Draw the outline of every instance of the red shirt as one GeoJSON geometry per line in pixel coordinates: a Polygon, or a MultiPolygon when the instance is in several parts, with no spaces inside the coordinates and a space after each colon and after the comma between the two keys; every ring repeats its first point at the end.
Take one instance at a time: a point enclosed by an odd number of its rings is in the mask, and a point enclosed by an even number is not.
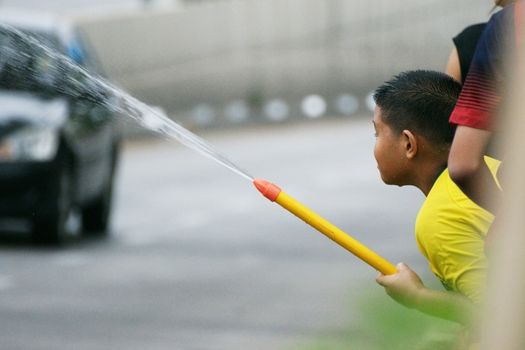
{"type": "Polygon", "coordinates": [[[497,113],[504,93],[507,71],[505,67],[505,55],[501,53],[516,47],[518,41],[523,40],[521,31],[525,6],[523,0],[509,6],[492,16],[479,40],[473,60],[459,98],[450,118],[451,123],[479,129],[492,130],[494,117],[497,113]]]}

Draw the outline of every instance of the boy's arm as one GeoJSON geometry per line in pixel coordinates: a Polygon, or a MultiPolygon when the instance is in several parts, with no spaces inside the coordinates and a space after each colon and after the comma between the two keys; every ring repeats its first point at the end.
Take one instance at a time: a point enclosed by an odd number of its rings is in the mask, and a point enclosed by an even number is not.
{"type": "Polygon", "coordinates": [[[377,282],[384,287],[388,295],[398,302],[410,308],[414,308],[424,313],[441,318],[457,322],[466,325],[470,324],[476,310],[474,304],[467,298],[456,293],[432,290],[425,287],[418,275],[405,264],[401,263],[397,265],[398,272],[393,275],[384,275],[380,274],[377,278],[377,282]]]}

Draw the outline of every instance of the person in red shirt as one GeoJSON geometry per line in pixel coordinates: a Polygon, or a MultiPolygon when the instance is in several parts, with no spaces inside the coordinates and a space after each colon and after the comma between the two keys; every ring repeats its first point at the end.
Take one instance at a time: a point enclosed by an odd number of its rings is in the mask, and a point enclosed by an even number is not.
{"type": "Polygon", "coordinates": [[[507,65],[507,58],[512,55],[517,45],[521,45],[522,26],[525,9],[525,0],[521,0],[507,7],[492,16],[479,40],[470,68],[457,104],[450,117],[450,122],[457,125],[456,131],[449,156],[448,165],[451,178],[469,198],[486,209],[493,212],[501,194],[484,162],[483,158],[496,126],[500,107],[504,98],[507,94],[505,89],[513,69],[507,65]]]}

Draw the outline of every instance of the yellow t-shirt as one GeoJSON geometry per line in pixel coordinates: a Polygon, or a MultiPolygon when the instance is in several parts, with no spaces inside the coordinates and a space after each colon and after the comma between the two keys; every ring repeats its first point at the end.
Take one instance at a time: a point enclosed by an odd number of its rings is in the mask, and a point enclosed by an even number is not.
{"type": "MultiPolygon", "coordinates": [[[[418,214],[415,225],[416,239],[420,250],[427,259],[434,274],[439,278],[446,289],[460,293],[476,303],[480,302],[482,297],[486,275],[487,263],[484,251],[484,239],[494,219],[493,215],[470,200],[450,178],[448,168],[441,173],[434,184],[418,214]]],[[[485,161],[497,183],[496,174],[500,161],[485,156],[485,161]]]]}

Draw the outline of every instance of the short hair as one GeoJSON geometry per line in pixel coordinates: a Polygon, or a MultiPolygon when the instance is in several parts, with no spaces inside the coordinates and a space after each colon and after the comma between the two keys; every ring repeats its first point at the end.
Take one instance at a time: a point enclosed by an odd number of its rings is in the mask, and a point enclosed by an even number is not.
{"type": "Polygon", "coordinates": [[[376,89],[373,96],[376,105],[381,109],[383,121],[396,132],[400,133],[406,129],[420,134],[433,144],[440,147],[449,146],[452,142],[455,131],[455,125],[449,123],[449,119],[461,91],[461,85],[451,77],[440,72],[425,70],[415,70],[400,73],[376,89]]]}

